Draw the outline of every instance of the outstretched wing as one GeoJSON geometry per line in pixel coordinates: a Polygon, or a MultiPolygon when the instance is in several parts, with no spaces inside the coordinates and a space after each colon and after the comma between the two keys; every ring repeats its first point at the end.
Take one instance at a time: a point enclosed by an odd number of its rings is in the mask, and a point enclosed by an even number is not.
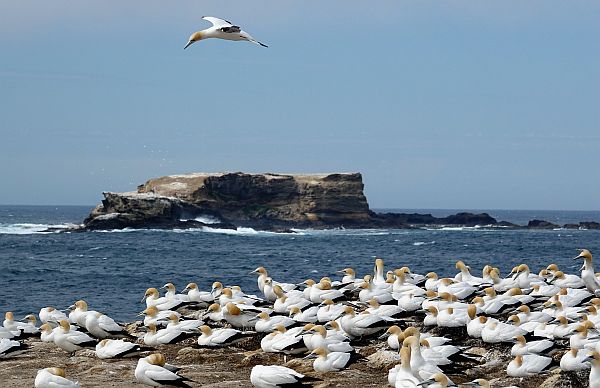
{"type": "Polygon", "coordinates": [[[220,30],[225,33],[239,33],[241,30],[242,29],[238,26],[223,26],[225,27],[221,27],[220,30]]]}
{"type": "Polygon", "coordinates": [[[215,17],[209,16],[205,16],[201,18],[211,23],[214,26],[218,28],[227,27],[231,27],[232,23],[223,19],[222,19],[215,17]]]}

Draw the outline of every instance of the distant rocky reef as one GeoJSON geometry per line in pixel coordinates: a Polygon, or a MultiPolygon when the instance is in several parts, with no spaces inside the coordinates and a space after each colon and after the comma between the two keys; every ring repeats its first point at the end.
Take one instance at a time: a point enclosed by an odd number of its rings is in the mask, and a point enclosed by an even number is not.
{"type": "MultiPolygon", "coordinates": [[[[132,228],[193,228],[207,226],[218,228],[252,227],[258,230],[287,231],[296,228],[410,228],[430,225],[520,227],[507,222],[499,222],[488,214],[460,213],[446,217],[435,217],[430,214],[378,213],[371,211],[363,191],[364,187],[361,173],[299,174],[252,174],[236,172],[232,173],[199,173],[166,176],[152,179],[137,187],[137,191],[123,193],[103,192],[104,199],[85,220],[81,230],[98,230],[132,228]]],[[[527,226],[533,228],[553,228],[558,226],[545,221],[533,220],[527,226]]],[[[583,223],[572,227],[594,227],[596,223],[583,223]]]]}

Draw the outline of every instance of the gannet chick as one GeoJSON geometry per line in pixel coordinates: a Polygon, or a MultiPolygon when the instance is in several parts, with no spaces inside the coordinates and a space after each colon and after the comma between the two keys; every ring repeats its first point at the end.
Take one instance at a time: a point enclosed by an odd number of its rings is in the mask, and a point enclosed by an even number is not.
{"type": "Polygon", "coordinates": [[[120,358],[138,356],[141,352],[154,350],[150,348],[142,347],[140,345],[120,340],[104,339],[96,345],[96,356],[101,359],[120,358]]]}
{"type": "Polygon", "coordinates": [[[318,372],[328,372],[339,371],[347,367],[350,362],[351,358],[351,354],[343,352],[328,352],[325,348],[321,347],[311,352],[307,358],[315,358],[313,365],[313,369],[318,372]]]}
{"type": "Polygon", "coordinates": [[[172,371],[173,370],[178,370],[179,368],[173,368],[167,364],[164,356],[160,353],[155,353],[146,357],[139,359],[134,374],[138,382],[151,386],[168,386],[191,387],[184,381],[190,381],[190,380],[172,371]]]}
{"type": "Polygon", "coordinates": [[[268,46],[258,41],[239,27],[225,20],[209,16],[205,16],[201,18],[209,22],[214,26],[194,33],[190,37],[188,42],[183,49],[185,49],[195,42],[205,39],[213,38],[236,41],[248,41],[267,48],[268,46]]]}
{"type": "Polygon", "coordinates": [[[78,382],[74,382],[70,380],[66,379],[65,371],[61,368],[57,368],[46,368],[38,370],[34,383],[34,388],[79,388],[80,386],[78,382]]]}
{"type": "Polygon", "coordinates": [[[11,340],[3,337],[0,341],[0,359],[12,357],[19,355],[25,352],[29,347],[29,346],[25,344],[15,340],[11,340]]]}
{"type": "Polygon", "coordinates": [[[61,320],[68,319],[67,315],[62,311],[58,310],[51,306],[50,306],[40,309],[39,316],[41,323],[53,322],[57,323],[61,320]]]}
{"type": "Polygon", "coordinates": [[[535,375],[547,370],[554,365],[552,365],[552,358],[533,354],[530,354],[522,356],[516,356],[515,359],[510,362],[507,367],[507,374],[512,377],[525,377],[535,375]]]}
{"type": "Polygon", "coordinates": [[[93,338],[86,334],[72,329],[68,321],[66,320],[61,320],[54,335],[53,339],[55,344],[62,349],[72,354],[76,351],[84,348],[85,347],[95,348],[97,342],[93,338]]]}

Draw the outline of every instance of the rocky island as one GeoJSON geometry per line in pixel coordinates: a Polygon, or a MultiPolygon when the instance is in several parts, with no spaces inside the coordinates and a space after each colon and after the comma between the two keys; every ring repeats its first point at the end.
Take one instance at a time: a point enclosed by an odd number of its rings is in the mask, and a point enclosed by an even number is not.
{"type": "Polygon", "coordinates": [[[84,222],[84,230],[134,228],[183,228],[207,226],[222,228],[249,227],[261,230],[288,230],[292,228],[406,228],[412,225],[493,225],[498,222],[487,214],[460,213],[449,217],[437,218],[429,214],[376,213],[371,211],[363,191],[364,187],[361,173],[299,174],[251,174],[237,172],[233,173],[197,173],[182,175],[172,175],[151,179],[138,187],[137,191],[124,193],[104,192],[104,198],[84,222]]]}
{"type": "Polygon", "coordinates": [[[600,222],[583,222],[561,226],[544,220],[532,220],[526,225],[516,225],[509,222],[497,220],[486,213],[476,213],[463,212],[445,217],[435,217],[430,214],[406,213],[378,213],[371,210],[363,190],[364,186],[361,173],[295,174],[281,174],[269,173],[255,174],[234,172],[230,173],[197,173],[165,176],[151,179],[137,187],[136,191],[120,193],[104,192],[102,203],[95,207],[78,230],[98,230],[132,228],[196,228],[205,227],[234,229],[238,227],[249,227],[258,230],[279,231],[290,231],[295,228],[417,228],[425,226],[478,226],[512,228],[549,229],[559,228],[574,229],[600,229],[600,222]]]}

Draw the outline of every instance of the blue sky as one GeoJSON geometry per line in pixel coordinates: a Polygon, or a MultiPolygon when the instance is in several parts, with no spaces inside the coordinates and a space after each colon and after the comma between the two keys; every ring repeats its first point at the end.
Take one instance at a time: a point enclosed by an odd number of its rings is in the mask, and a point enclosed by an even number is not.
{"type": "Polygon", "coordinates": [[[0,204],[95,204],[103,191],[129,191],[152,176],[199,171],[298,172],[362,171],[371,207],[498,209],[600,209],[600,108],[600,2],[588,1],[347,1],[154,1],[0,1],[0,204]],[[209,26],[203,14],[231,20],[268,45],[268,49],[242,42],[202,41],[183,51],[190,33],[209,26]]]}

